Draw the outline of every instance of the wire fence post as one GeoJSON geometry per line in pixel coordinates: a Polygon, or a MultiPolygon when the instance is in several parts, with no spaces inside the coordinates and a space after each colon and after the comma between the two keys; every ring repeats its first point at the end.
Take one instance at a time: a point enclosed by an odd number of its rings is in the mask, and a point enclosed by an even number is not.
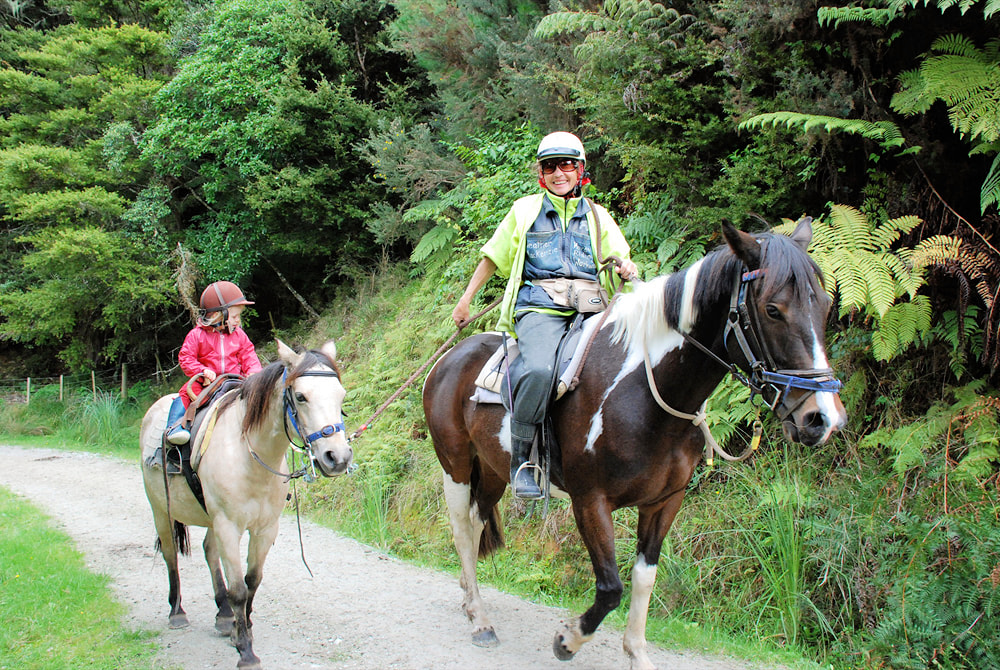
{"type": "Polygon", "coordinates": [[[26,385],[26,404],[30,404],[31,386],[31,378],[27,376],[26,385]]]}
{"type": "Polygon", "coordinates": [[[121,369],[121,396],[122,400],[126,400],[127,390],[127,364],[122,362],[121,369]]]}
{"type": "Polygon", "coordinates": [[[64,385],[64,375],[60,374],[59,379],[59,401],[63,403],[64,385]]]}
{"type": "Polygon", "coordinates": [[[96,380],[95,373],[92,369],[91,373],[92,389],[92,395],[94,400],[96,401],[96,380]]]}

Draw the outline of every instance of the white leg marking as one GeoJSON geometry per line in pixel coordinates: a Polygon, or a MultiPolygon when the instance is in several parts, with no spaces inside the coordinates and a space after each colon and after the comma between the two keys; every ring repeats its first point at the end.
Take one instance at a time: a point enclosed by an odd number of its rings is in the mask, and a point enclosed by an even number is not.
{"type": "Polygon", "coordinates": [[[485,607],[479,592],[476,574],[476,564],[478,557],[480,539],[484,524],[479,518],[478,507],[471,502],[469,485],[456,482],[445,472],[443,478],[445,498],[448,506],[450,523],[456,548],[461,564],[460,584],[464,591],[463,609],[474,625],[474,633],[493,627],[485,612],[485,607]]]}
{"type": "Polygon", "coordinates": [[[623,646],[625,653],[630,657],[632,670],[653,670],[654,667],[646,652],[646,627],[649,603],[654,586],[657,572],[657,566],[647,564],[643,555],[639,553],[632,571],[632,593],[626,628],[623,640],[623,646]]]}

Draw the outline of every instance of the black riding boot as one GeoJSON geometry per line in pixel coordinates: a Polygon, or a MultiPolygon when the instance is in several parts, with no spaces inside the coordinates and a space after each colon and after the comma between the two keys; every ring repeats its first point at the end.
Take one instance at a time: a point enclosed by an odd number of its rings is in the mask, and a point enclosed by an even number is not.
{"type": "Polygon", "coordinates": [[[532,470],[537,469],[538,466],[529,462],[528,458],[531,450],[532,442],[512,437],[511,476],[511,486],[515,497],[530,500],[536,500],[542,498],[542,493],[532,475],[532,470]]]}

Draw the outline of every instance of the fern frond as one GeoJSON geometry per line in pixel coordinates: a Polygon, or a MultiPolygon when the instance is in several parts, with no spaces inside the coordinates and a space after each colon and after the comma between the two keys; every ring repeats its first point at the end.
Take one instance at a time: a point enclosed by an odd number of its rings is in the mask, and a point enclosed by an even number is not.
{"type": "Polygon", "coordinates": [[[875,26],[886,26],[900,14],[899,10],[892,7],[882,8],[840,7],[820,7],[817,12],[817,16],[820,26],[825,27],[832,22],[834,28],[839,27],[841,23],[854,22],[862,22],[869,23],[875,26]]]}
{"type": "Polygon", "coordinates": [[[429,258],[449,247],[459,235],[459,229],[453,225],[437,225],[422,236],[419,242],[411,254],[411,261],[418,264],[423,263],[429,258]]]}
{"type": "Polygon", "coordinates": [[[1000,153],[994,159],[987,176],[981,188],[981,213],[985,213],[991,204],[1000,207],[1000,153]]]}
{"type": "Polygon", "coordinates": [[[563,11],[546,15],[539,22],[535,28],[535,36],[542,39],[550,38],[561,34],[581,32],[589,33],[607,30],[609,25],[609,18],[593,12],[583,12],[563,11]]]}
{"type": "Polygon", "coordinates": [[[914,249],[911,259],[914,269],[922,268],[934,265],[944,265],[950,263],[958,263],[961,253],[962,239],[946,235],[936,235],[919,242],[914,249]]]}
{"type": "Polygon", "coordinates": [[[799,125],[804,133],[820,127],[828,133],[839,131],[859,135],[877,143],[885,149],[894,149],[902,146],[905,142],[897,125],[888,121],[871,122],[858,119],[844,119],[837,117],[782,111],[757,115],[740,123],[738,127],[742,130],[750,130],[767,126],[776,127],[782,123],[788,130],[799,125]]]}

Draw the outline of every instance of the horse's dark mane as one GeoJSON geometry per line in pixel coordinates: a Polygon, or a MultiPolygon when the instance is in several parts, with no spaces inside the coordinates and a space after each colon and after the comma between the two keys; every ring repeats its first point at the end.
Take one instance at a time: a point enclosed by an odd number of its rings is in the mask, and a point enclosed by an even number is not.
{"type": "MultiPolygon", "coordinates": [[[[761,246],[763,254],[762,265],[767,271],[763,274],[759,288],[761,298],[766,301],[784,286],[791,283],[796,299],[801,298],[803,293],[811,291],[822,299],[827,299],[823,284],[822,272],[815,262],[787,236],[773,233],[762,233],[754,236],[761,246]]],[[[723,296],[729,296],[732,291],[736,274],[742,267],[742,261],[732,251],[728,245],[721,245],[703,258],[698,274],[698,289],[694,295],[696,313],[702,313],[723,296]]],[[[671,328],[677,329],[679,324],[683,290],[689,267],[668,277],[664,291],[666,321],[671,328]]]]}
{"type": "MultiPolygon", "coordinates": [[[[286,368],[283,362],[278,361],[270,364],[257,373],[248,377],[244,382],[238,397],[244,401],[246,410],[243,420],[242,431],[244,435],[261,427],[266,417],[272,396],[286,368]]],[[[304,353],[301,360],[289,373],[284,385],[290,385],[307,370],[322,365],[334,370],[339,377],[340,370],[335,361],[319,350],[309,350],[304,353]]],[[[233,394],[225,399],[219,409],[221,413],[238,398],[233,394]]]]}

